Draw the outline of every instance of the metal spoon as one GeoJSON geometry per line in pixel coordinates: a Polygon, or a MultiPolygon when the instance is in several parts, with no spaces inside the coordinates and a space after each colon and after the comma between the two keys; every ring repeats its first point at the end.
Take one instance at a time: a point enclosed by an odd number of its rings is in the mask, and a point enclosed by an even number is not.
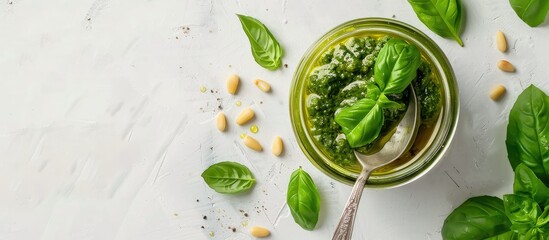
{"type": "Polygon", "coordinates": [[[408,151],[413,144],[419,128],[420,122],[420,110],[416,95],[413,87],[409,87],[410,99],[407,110],[403,118],[397,127],[396,131],[391,138],[380,151],[371,155],[365,155],[358,152],[354,151],[356,157],[363,168],[356,181],[345,207],[339,223],[336,228],[332,240],[350,240],[352,235],[355,217],[365,184],[373,171],[392,162],[408,151]]]}

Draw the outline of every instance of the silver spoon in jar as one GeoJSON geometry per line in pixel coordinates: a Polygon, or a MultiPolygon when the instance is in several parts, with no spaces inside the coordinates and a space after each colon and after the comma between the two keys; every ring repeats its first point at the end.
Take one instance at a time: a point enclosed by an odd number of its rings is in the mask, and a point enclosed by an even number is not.
{"type": "Polygon", "coordinates": [[[355,150],[354,152],[358,161],[363,167],[361,172],[356,181],[345,207],[339,223],[336,228],[332,240],[350,240],[352,235],[355,218],[356,214],[365,184],[373,171],[394,161],[409,150],[413,144],[419,128],[420,122],[420,109],[415,92],[413,87],[409,87],[410,99],[405,115],[400,122],[391,138],[383,147],[380,151],[371,155],[365,155],[355,150]]]}

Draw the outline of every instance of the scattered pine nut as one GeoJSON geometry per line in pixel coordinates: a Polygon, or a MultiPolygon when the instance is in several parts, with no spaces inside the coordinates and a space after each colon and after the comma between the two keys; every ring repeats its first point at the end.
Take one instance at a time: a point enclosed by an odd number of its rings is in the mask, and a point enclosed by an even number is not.
{"type": "Polygon", "coordinates": [[[220,112],[217,117],[217,126],[218,130],[222,132],[225,131],[226,127],[226,117],[224,113],[222,112],[220,112]]]}
{"type": "Polygon", "coordinates": [[[259,152],[262,151],[262,147],[258,141],[250,136],[246,135],[243,140],[244,145],[251,149],[259,152]]]}
{"type": "Polygon", "coordinates": [[[250,120],[254,118],[254,111],[250,108],[246,108],[239,114],[236,120],[236,123],[239,125],[243,125],[250,121],[250,120]]]}
{"type": "Polygon", "coordinates": [[[503,71],[506,72],[515,72],[516,70],[514,66],[509,62],[506,60],[500,60],[497,64],[498,68],[503,71]]]}
{"type": "Polygon", "coordinates": [[[278,136],[276,136],[273,141],[272,144],[272,154],[276,156],[280,156],[282,154],[283,150],[283,143],[282,139],[278,136]]]}
{"type": "Polygon", "coordinates": [[[239,80],[239,76],[235,74],[232,74],[228,77],[227,82],[227,90],[229,94],[233,94],[233,95],[237,92],[239,84],[240,78],[239,80]]]}
{"type": "Polygon", "coordinates": [[[507,43],[506,38],[503,32],[499,31],[496,34],[496,45],[498,50],[502,52],[506,52],[507,50],[507,43]]]}
{"type": "Polygon", "coordinates": [[[506,89],[503,85],[499,84],[493,88],[492,89],[489,95],[489,96],[492,100],[497,101],[506,93],[506,89]]]}
{"type": "Polygon", "coordinates": [[[265,81],[259,79],[255,79],[257,80],[254,80],[254,83],[261,91],[266,92],[270,92],[271,88],[270,84],[265,81]]]}
{"type": "Polygon", "coordinates": [[[258,226],[254,226],[250,228],[250,234],[255,237],[257,238],[261,238],[268,237],[270,235],[270,231],[268,229],[258,226]]]}

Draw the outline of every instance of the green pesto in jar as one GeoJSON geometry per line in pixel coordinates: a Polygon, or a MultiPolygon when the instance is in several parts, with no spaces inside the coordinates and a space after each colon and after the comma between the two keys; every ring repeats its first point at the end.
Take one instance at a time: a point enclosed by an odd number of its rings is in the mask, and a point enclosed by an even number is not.
{"type": "MultiPolygon", "coordinates": [[[[335,121],[335,114],[339,109],[350,106],[367,95],[366,83],[373,82],[375,60],[381,49],[390,38],[389,36],[379,37],[351,37],[335,45],[322,54],[321,58],[313,69],[308,75],[306,104],[307,110],[308,128],[317,144],[331,158],[333,162],[343,167],[357,168],[358,164],[352,149],[349,145],[341,128],[335,121]]],[[[407,157],[412,158],[414,152],[418,152],[425,143],[422,139],[426,139],[430,137],[441,109],[441,101],[440,84],[431,72],[431,66],[423,58],[416,77],[412,82],[415,91],[420,104],[422,123],[415,143],[407,157]]],[[[384,109],[384,121],[379,139],[389,135],[400,121],[406,109],[384,109]]],[[[391,100],[406,104],[408,103],[408,91],[398,94],[393,94],[386,96],[391,100]]],[[[371,151],[376,142],[356,149],[361,152],[371,151]]]]}

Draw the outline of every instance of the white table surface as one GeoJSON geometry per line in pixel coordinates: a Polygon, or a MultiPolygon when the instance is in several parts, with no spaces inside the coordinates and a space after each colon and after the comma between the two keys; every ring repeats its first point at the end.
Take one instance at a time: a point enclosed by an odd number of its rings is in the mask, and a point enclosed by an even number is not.
{"type": "Polygon", "coordinates": [[[440,229],[447,214],[469,197],[484,194],[500,196],[511,191],[512,171],[507,161],[504,141],[509,110],[520,91],[532,83],[548,92],[549,24],[533,29],[522,23],[505,0],[463,0],[466,10],[463,37],[465,47],[433,34],[419,21],[405,0],[293,1],[92,0],[66,1],[5,0],[0,3],[0,216],[0,239],[251,239],[246,227],[259,224],[272,230],[271,239],[330,239],[351,187],[330,179],[312,166],[300,150],[291,129],[288,111],[289,88],[294,70],[306,49],[326,31],[348,20],[364,17],[392,17],[410,24],[425,32],[444,50],[453,66],[460,88],[461,113],[457,133],[447,155],[433,170],[417,181],[397,189],[364,191],[353,239],[440,239],[440,229]],[[284,201],[290,173],[299,166],[309,172],[318,186],[322,200],[320,219],[315,231],[303,231],[293,220],[284,201]],[[273,72],[259,67],[252,58],[248,43],[235,13],[255,16],[267,25],[285,49],[283,61],[289,66],[273,72]],[[226,160],[236,161],[249,165],[258,180],[251,193],[235,196],[221,195],[208,188],[199,174],[212,163],[226,160]],[[232,124],[236,115],[246,105],[256,108],[259,131],[255,136],[268,149],[274,135],[283,136],[287,153],[281,158],[273,157],[269,152],[253,153],[240,143],[239,134],[250,130],[232,124]],[[242,78],[240,92],[234,97],[225,92],[225,77],[237,72],[242,78]],[[507,34],[511,49],[504,55],[494,48],[494,34],[500,29],[507,34]],[[215,129],[214,118],[221,106],[231,122],[228,132],[221,134],[215,129]],[[491,87],[499,82],[505,85],[509,92],[500,102],[494,103],[487,96],[491,87]],[[503,73],[496,68],[496,60],[510,59],[519,70],[514,74],[503,73]],[[250,82],[256,78],[268,80],[274,89],[270,95],[260,92],[250,82]],[[242,101],[242,107],[234,106],[237,100],[242,101]],[[208,92],[199,92],[204,85],[208,92]]]}

